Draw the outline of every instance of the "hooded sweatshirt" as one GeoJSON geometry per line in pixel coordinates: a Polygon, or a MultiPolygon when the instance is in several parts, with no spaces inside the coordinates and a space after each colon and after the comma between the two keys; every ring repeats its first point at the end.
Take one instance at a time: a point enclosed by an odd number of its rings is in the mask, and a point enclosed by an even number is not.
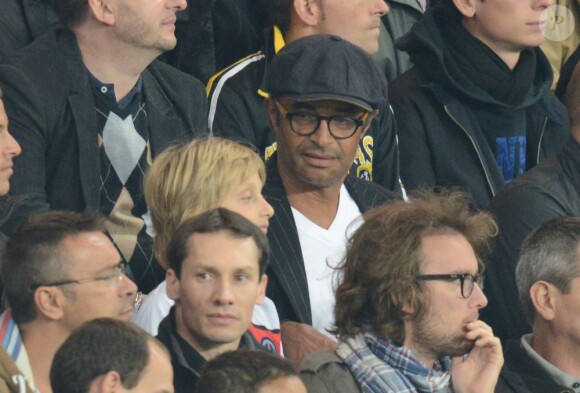
{"type": "Polygon", "coordinates": [[[487,46],[468,32],[457,18],[451,16],[442,7],[434,7],[410,32],[398,41],[398,47],[408,53],[415,69],[392,83],[392,101],[399,129],[401,148],[401,168],[406,187],[413,188],[426,185],[461,186],[472,192],[478,205],[485,206],[498,189],[536,164],[543,157],[559,150],[565,141],[568,133],[565,109],[550,96],[549,90],[552,80],[550,65],[539,48],[530,48],[523,51],[513,71],[487,46]],[[419,141],[410,127],[417,127],[416,121],[408,121],[410,101],[414,101],[412,117],[419,115],[427,140],[427,148],[422,157],[418,157],[414,145],[419,141]],[[459,169],[476,170],[464,176],[451,176],[437,161],[439,153],[436,149],[444,150],[448,160],[458,159],[459,169]],[[429,182],[420,176],[416,178],[414,164],[419,160],[427,161],[426,152],[431,158],[433,178],[429,182]],[[443,133],[454,133],[458,135],[447,135],[454,139],[467,137],[471,141],[462,145],[438,144],[443,133]],[[468,153],[477,157],[480,165],[462,167],[461,154],[468,153]],[[486,178],[487,187],[476,187],[468,180],[475,176],[475,171],[486,178]],[[554,125],[557,130],[551,131],[546,149],[541,148],[547,125],[554,125]],[[431,110],[439,114],[435,117],[429,116],[431,110]]]}

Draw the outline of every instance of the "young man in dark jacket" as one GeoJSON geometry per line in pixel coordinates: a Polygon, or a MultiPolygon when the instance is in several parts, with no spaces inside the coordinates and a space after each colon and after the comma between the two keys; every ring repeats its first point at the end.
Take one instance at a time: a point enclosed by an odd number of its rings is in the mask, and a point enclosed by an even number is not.
{"type": "Polygon", "coordinates": [[[552,75],[549,63],[538,47],[544,39],[542,32],[546,22],[543,12],[551,4],[550,0],[537,1],[473,0],[440,0],[425,16],[397,45],[410,55],[415,68],[394,81],[389,91],[398,127],[401,153],[401,171],[404,184],[411,189],[426,186],[459,186],[472,193],[476,207],[486,207],[494,195],[506,184],[548,156],[559,151],[568,137],[568,122],[565,109],[549,91],[552,75]]]}
{"type": "Polygon", "coordinates": [[[497,336],[504,341],[508,339],[519,339],[522,335],[531,331],[531,325],[527,322],[520,305],[512,300],[518,296],[514,278],[517,260],[523,240],[530,233],[551,219],[566,216],[580,217],[580,63],[578,63],[566,95],[572,125],[571,136],[560,153],[551,157],[505,187],[491,202],[490,210],[496,216],[500,231],[486,273],[486,286],[489,302],[481,317],[492,326],[497,336]]]}
{"type": "Polygon", "coordinates": [[[241,349],[252,350],[264,350],[248,330],[255,304],[263,302],[267,283],[265,272],[269,256],[269,248],[267,238],[258,227],[240,215],[226,209],[218,208],[186,220],[176,231],[167,249],[167,258],[170,267],[167,272],[167,295],[176,302],[168,315],[160,324],[157,337],[169,350],[174,371],[174,385],[176,393],[191,393],[206,362],[225,352],[241,349]]]}

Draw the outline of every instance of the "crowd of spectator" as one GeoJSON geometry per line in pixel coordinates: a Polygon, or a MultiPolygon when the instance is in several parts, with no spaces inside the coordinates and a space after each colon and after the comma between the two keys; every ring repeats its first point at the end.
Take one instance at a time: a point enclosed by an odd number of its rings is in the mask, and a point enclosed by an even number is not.
{"type": "Polygon", "coordinates": [[[559,393],[580,391],[580,0],[0,0],[0,393],[221,393],[369,393],[559,393]]]}

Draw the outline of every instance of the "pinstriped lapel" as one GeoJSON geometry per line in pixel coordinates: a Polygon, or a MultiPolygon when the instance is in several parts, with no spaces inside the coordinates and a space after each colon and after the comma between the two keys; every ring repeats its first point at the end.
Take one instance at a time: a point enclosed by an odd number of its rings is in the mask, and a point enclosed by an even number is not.
{"type": "MultiPolygon", "coordinates": [[[[267,181],[263,191],[264,196],[274,209],[275,213],[270,222],[268,234],[271,250],[269,273],[275,275],[276,280],[280,283],[281,288],[268,288],[275,294],[281,289],[289,301],[297,320],[303,323],[312,324],[312,317],[306,273],[296,225],[286,193],[276,165],[277,157],[275,153],[267,162],[267,181]]],[[[362,213],[391,199],[399,199],[399,196],[378,185],[348,175],[345,181],[345,186],[362,213]]],[[[287,306],[283,304],[275,304],[279,308],[287,306]]],[[[282,319],[288,315],[281,315],[282,319]]],[[[275,302],[280,299],[273,299],[275,302]]]]}
{"type": "Polygon", "coordinates": [[[279,282],[293,309],[300,322],[311,324],[312,319],[306,274],[296,226],[283,184],[278,172],[276,164],[276,156],[272,156],[268,162],[267,167],[267,181],[264,191],[264,196],[274,209],[275,213],[270,222],[268,234],[271,250],[270,265],[269,269],[279,282]]]}

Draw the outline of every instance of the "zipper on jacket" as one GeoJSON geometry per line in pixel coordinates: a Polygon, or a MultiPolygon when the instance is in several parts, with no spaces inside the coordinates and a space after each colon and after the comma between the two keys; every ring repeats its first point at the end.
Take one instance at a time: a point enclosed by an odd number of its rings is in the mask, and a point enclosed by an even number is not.
{"type": "Polygon", "coordinates": [[[492,183],[486,166],[483,160],[482,155],[477,145],[472,137],[462,125],[455,118],[450,112],[447,105],[445,105],[444,108],[447,114],[452,120],[464,133],[468,137],[472,144],[477,154],[479,160],[484,171],[485,176],[493,197],[495,197],[496,193],[492,183]]]}
{"type": "Polygon", "coordinates": [[[538,143],[537,150],[536,165],[540,163],[540,156],[541,146],[545,131],[546,126],[548,121],[548,117],[545,117],[544,123],[542,129],[538,143]]]}

